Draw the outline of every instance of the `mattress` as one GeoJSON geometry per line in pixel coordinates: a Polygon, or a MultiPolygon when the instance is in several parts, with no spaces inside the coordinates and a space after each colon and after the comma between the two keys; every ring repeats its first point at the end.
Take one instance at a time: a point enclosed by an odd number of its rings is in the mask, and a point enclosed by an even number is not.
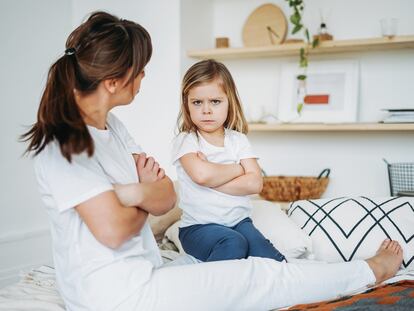
{"type": "MultiPolygon", "coordinates": [[[[352,292],[342,294],[341,296],[334,300],[311,304],[294,306],[284,310],[334,310],[338,307],[338,310],[378,310],[378,304],[381,304],[381,310],[414,310],[414,270],[401,270],[396,276],[388,280],[382,285],[375,288],[362,288],[352,292]]],[[[27,310],[58,311],[64,311],[65,307],[56,287],[55,275],[53,267],[47,266],[41,266],[21,274],[21,280],[17,283],[0,289],[0,310],[15,311],[27,310]]],[[[171,250],[161,250],[163,259],[167,262],[178,257],[178,253],[171,250]]]]}

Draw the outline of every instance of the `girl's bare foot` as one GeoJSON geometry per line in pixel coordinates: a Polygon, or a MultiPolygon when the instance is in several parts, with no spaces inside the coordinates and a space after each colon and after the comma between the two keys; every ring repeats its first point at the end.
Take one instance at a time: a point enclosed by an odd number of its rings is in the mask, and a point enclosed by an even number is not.
{"type": "Polygon", "coordinates": [[[401,247],[397,241],[386,239],[382,243],[377,252],[376,255],[366,260],[366,261],[372,270],[376,278],[376,285],[394,276],[398,270],[402,262],[403,256],[403,251],[401,247]]]}

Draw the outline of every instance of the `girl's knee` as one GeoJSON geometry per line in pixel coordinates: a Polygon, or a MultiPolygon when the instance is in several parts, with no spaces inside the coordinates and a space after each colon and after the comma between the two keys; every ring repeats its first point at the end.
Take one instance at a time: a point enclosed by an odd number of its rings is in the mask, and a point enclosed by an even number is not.
{"type": "Polygon", "coordinates": [[[224,246],[226,250],[226,251],[232,259],[238,259],[247,258],[248,254],[249,247],[248,242],[242,235],[233,235],[235,236],[226,237],[223,242],[222,246],[224,246]]]}

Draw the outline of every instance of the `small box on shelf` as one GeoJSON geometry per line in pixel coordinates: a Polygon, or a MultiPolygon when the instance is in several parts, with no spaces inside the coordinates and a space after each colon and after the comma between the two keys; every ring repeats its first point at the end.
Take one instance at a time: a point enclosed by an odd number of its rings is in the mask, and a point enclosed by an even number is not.
{"type": "Polygon", "coordinates": [[[217,38],[216,39],[216,48],[228,48],[229,46],[229,38],[225,37],[219,37],[217,38]]]}

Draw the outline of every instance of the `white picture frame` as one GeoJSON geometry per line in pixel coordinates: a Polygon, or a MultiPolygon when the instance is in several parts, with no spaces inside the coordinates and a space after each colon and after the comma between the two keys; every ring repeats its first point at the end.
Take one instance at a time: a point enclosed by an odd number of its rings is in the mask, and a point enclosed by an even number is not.
{"type": "Polygon", "coordinates": [[[310,94],[313,99],[318,98],[316,94],[321,94],[330,100],[321,104],[316,103],[308,104],[304,104],[300,116],[297,111],[298,99],[297,91],[298,87],[297,75],[303,74],[303,69],[299,67],[297,63],[289,63],[282,65],[280,90],[278,108],[278,119],[283,122],[302,123],[352,123],[357,121],[358,96],[359,76],[359,63],[354,60],[335,60],[333,61],[311,61],[307,69],[306,90],[306,94],[310,94]]]}

